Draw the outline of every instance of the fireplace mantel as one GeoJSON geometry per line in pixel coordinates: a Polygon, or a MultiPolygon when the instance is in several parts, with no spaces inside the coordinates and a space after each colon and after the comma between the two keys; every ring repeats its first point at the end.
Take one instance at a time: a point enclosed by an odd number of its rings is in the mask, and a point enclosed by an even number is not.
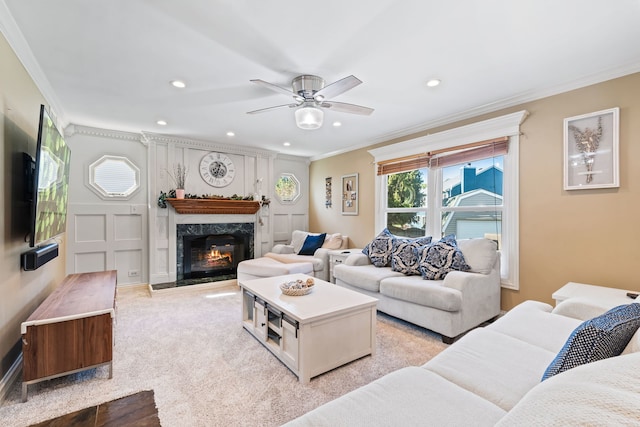
{"type": "Polygon", "coordinates": [[[258,201],[244,200],[215,199],[185,199],[167,198],[166,201],[172,205],[178,214],[255,214],[260,208],[260,204],[258,201]]]}

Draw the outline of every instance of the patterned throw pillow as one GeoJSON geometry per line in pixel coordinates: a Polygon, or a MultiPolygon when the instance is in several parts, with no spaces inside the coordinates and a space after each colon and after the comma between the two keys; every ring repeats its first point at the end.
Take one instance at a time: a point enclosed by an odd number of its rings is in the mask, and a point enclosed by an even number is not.
{"type": "Polygon", "coordinates": [[[391,261],[392,249],[392,244],[395,237],[386,227],[381,233],[372,240],[362,251],[366,255],[368,256],[372,264],[377,267],[388,267],[391,261]]]}
{"type": "Polygon", "coordinates": [[[543,381],[554,375],[565,371],[577,366],[615,356],[620,355],[640,326],[640,303],[633,303],[616,307],[602,315],[586,321],[581,324],[572,332],[567,341],[556,357],[547,368],[542,378],[543,381]]]}
{"type": "Polygon", "coordinates": [[[415,250],[422,246],[427,245],[431,242],[432,238],[429,236],[413,239],[397,238],[392,240],[392,257],[391,266],[392,270],[409,275],[420,275],[418,260],[418,257],[415,250]]]}
{"type": "Polygon", "coordinates": [[[426,280],[437,280],[444,279],[448,273],[455,270],[462,271],[469,271],[470,267],[466,262],[462,253],[456,244],[455,235],[444,236],[440,241],[415,249],[421,275],[426,280]]]}

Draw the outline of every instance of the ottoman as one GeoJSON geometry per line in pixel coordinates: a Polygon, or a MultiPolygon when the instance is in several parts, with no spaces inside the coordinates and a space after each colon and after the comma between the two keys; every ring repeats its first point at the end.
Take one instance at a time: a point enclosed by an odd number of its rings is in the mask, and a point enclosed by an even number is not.
{"type": "Polygon", "coordinates": [[[300,273],[313,276],[313,266],[312,262],[282,263],[269,257],[262,257],[241,261],[237,267],[237,279],[239,282],[245,280],[291,274],[300,273]]]}

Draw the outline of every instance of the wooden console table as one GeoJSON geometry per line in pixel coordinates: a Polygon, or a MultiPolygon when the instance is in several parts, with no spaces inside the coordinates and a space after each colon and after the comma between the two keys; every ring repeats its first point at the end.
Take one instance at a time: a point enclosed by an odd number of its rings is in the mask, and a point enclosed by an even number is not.
{"type": "Polygon", "coordinates": [[[50,379],[109,364],[109,378],[112,378],[113,322],[115,315],[116,281],[116,270],[111,271],[75,274],[68,275],[61,284],[33,313],[21,326],[23,349],[23,369],[22,402],[27,401],[27,385],[50,379]]]}

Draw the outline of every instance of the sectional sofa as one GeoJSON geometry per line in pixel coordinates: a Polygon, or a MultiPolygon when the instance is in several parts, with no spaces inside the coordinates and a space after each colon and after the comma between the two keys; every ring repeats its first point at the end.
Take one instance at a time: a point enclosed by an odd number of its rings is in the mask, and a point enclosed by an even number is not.
{"type": "MultiPolygon", "coordinates": [[[[606,307],[577,300],[568,299],[554,308],[545,303],[530,301],[524,302],[490,325],[473,330],[422,366],[400,369],[322,406],[288,423],[286,427],[315,426],[515,426],[583,426],[587,425],[640,426],[640,333],[635,333],[620,355],[574,367],[541,381],[543,376],[557,361],[567,347],[566,342],[573,337],[572,344],[578,341],[574,332],[587,319],[606,311],[606,307]]],[[[633,304],[634,308],[637,314],[640,304],[633,304]]]]}

